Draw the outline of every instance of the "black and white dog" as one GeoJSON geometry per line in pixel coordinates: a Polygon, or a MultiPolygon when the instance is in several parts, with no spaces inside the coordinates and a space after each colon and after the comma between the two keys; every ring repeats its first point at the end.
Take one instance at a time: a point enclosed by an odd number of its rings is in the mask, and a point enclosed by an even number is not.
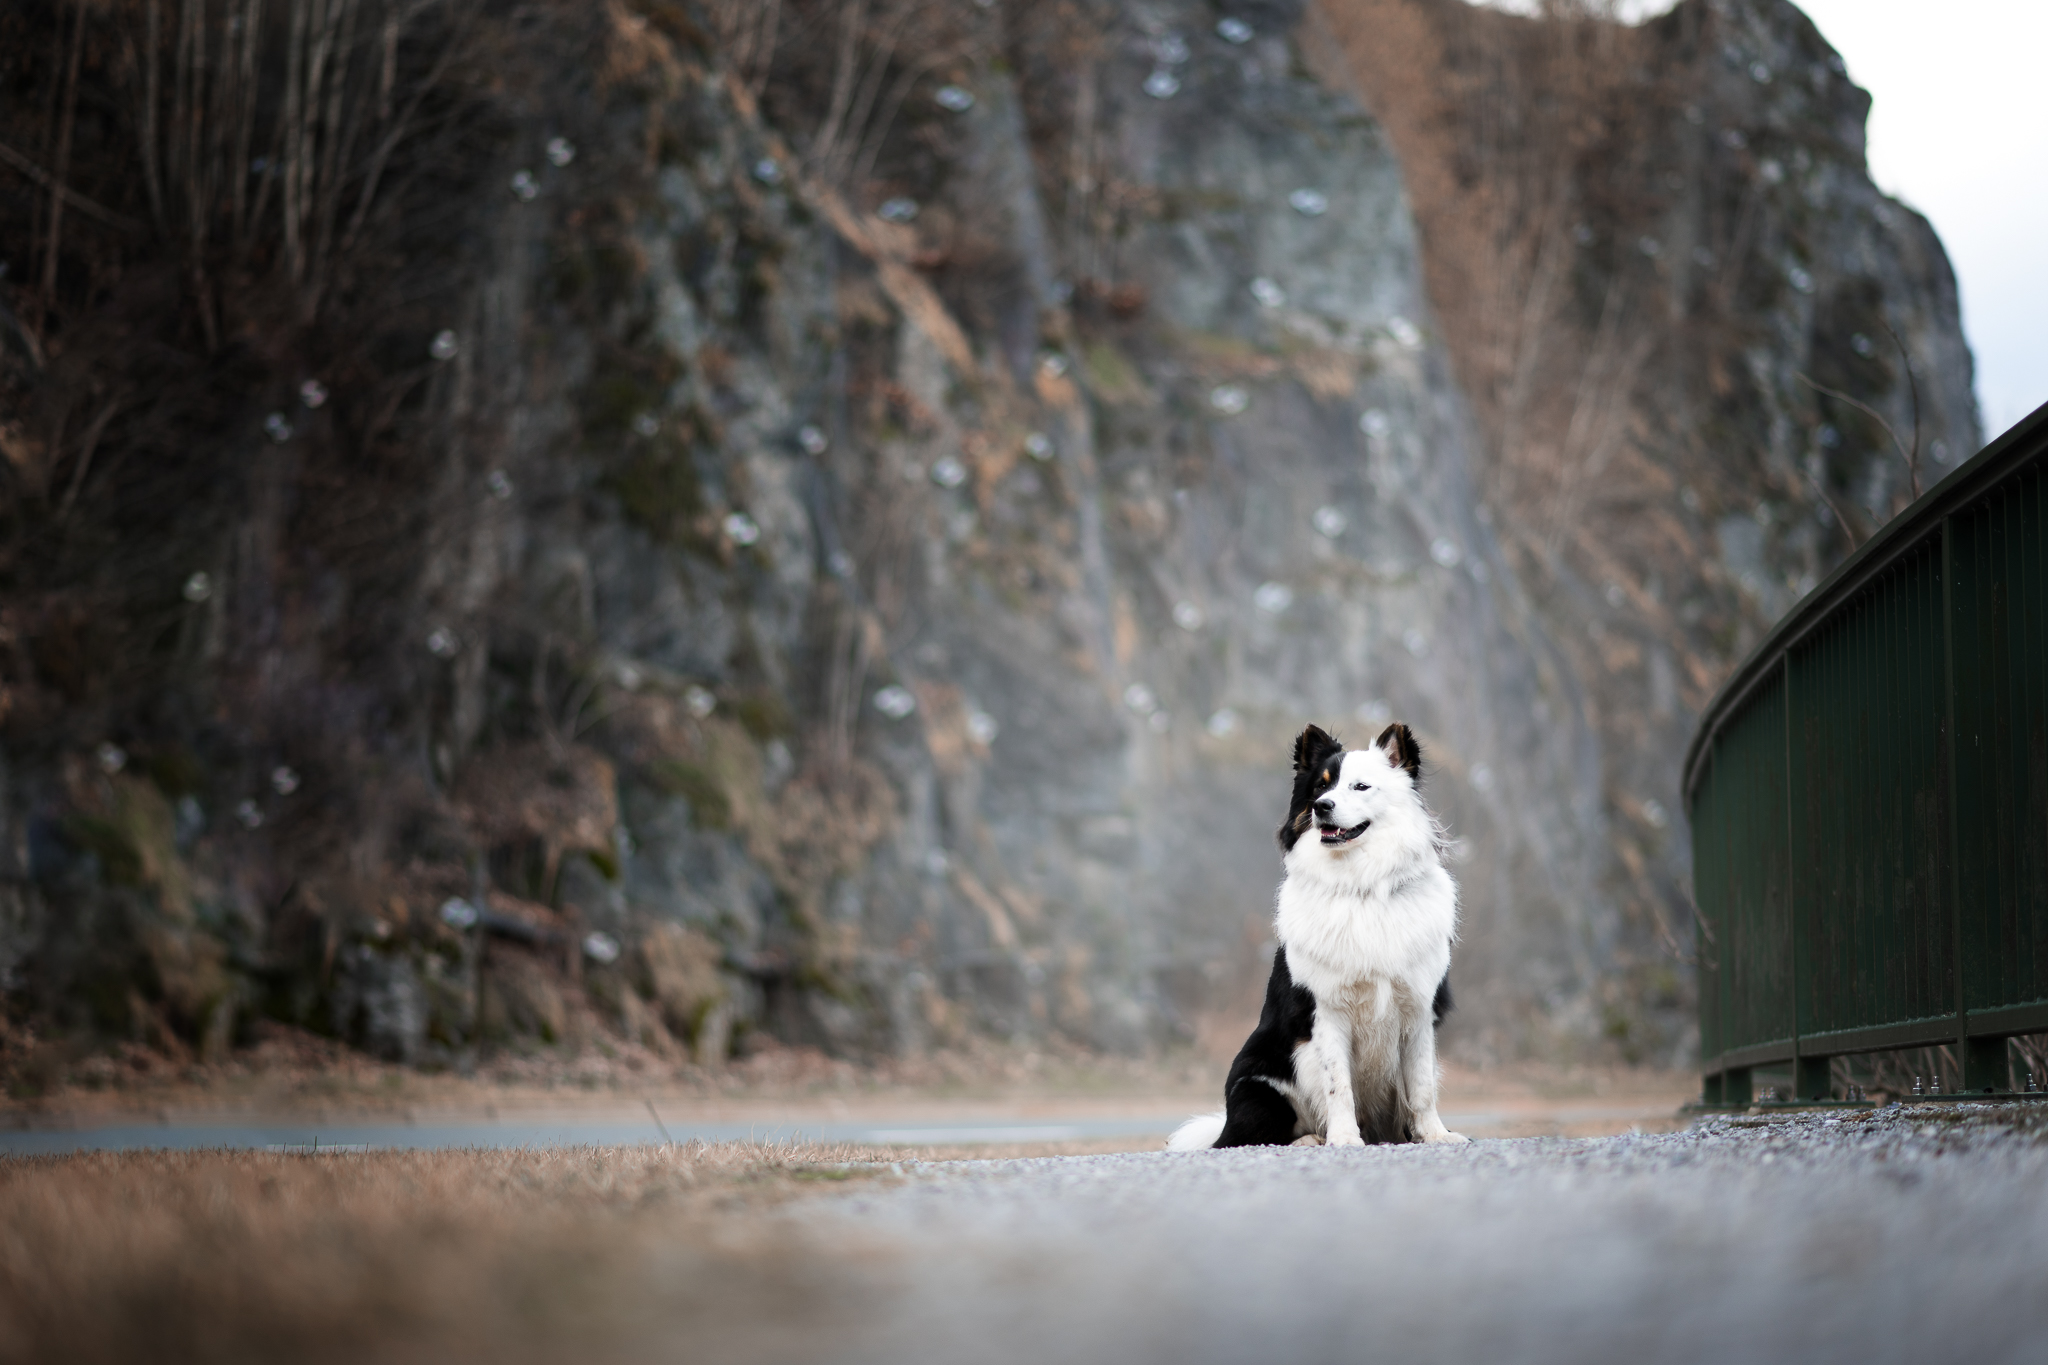
{"type": "Polygon", "coordinates": [[[1193,1117],[1169,1138],[1168,1150],[1284,1144],[1311,1134],[1334,1146],[1389,1142],[1463,1143],[1439,1118],[1435,1027],[1451,1006],[1447,975],[1456,927],[1456,887],[1442,863],[1443,834],[1419,795],[1421,752],[1408,726],[1395,723],[1370,748],[1350,750],[1318,727],[1308,726],[1295,741],[1293,802],[1277,836],[1285,855],[1275,920],[1279,942],[1260,1020],[1227,1074],[1224,1112],[1193,1117]]]}

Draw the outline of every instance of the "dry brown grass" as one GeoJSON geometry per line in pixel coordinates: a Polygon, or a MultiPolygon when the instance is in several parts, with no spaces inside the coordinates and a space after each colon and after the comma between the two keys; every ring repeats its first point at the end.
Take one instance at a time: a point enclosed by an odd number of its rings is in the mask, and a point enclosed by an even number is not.
{"type": "MultiPolygon", "coordinates": [[[[1239,1011],[1210,1051],[1149,1059],[1098,1054],[1054,1039],[1042,1046],[1015,1046],[968,1034],[958,1046],[916,1056],[855,1062],[809,1048],[780,1046],[757,1035],[741,1057],[717,1067],[664,1059],[640,1047],[546,1049],[530,1055],[495,1054],[471,1076],[426,1072],[377,1059],[306,1031],[265,1024],[262,1043],[209,1064],[179,1063],[140,1043],[98,1051],[76,1050],[62,1038],[41,1042],[17,1029],[12,1050],[22,1056],[19,1073],[41,1066],[34,1085],[0,1097],[0,1123],[95,1122],[135,1114],[249,1113],[363,1117],[424,1111],[487,1114],[497,1110],[638,1109],[649,1098],[667,1109],[753,1103],[934,1102],[1117,1098],[1198,1100],[1214,1093],[1251,1017],[1239,1011]]],[[[7,1076],[8,1040],[0,1033],[0,1076],[7,1076]]]]}
{"type": "Polygon", "coordinates": [[[0,1361],[342,1360],[620,1358],[655,1331],[684,1333],[698,1348],[732,1347],[747,1355],[781,1331],[805,1332],[832,1304],[799,1283],[801,1256],[758,1214],[806,1192],[893,1177],[887,1163],[907,1159],[904,1149],[739,1143],[651,1147],[298,1155],[248,1152],[101,1153],[0,1161],[0,1361]],[[747,1323],[747,1344],[723,1339],[719,1323],[747,1323]]]}

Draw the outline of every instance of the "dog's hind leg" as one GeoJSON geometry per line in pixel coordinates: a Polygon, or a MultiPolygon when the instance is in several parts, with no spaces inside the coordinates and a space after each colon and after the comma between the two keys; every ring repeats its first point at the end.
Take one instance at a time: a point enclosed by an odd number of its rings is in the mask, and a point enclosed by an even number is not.
{"type": "Polygon", "coordinates": [[[1267,1077],[1243,1077],[1229,1093],[1223,1126],[1213,1145],[1217,1148],[1262,1145],[1287,1145],[1297,1137],[1299,1122],[1295,1105],[1280,1087],[1267,1077]]]}
{"type": "Polygon", "coordinates": [[[1404,1022],[1401,1050],[1402,1083],[1410,1130],[1415,1140],[1425,1143],[1466,1143],[1468,1139],[1449,1130],[1438,1113],[1439,1072],[1436,1054],[1433,1020],[1425,1013],[1404,1022]]]}

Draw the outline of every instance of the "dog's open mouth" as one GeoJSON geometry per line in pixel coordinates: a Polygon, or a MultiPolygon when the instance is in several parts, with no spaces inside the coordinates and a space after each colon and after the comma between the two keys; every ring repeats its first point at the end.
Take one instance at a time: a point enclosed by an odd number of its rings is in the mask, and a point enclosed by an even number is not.
{"type": "Polygon", "coordinates": [[[1335,846],[1350,842],[1363,833],[1372,822],[1368,819],[1351,828],[1345,828],[1332,825],[1318,825],[1320,840],[1323,846],[1335,846]]]}

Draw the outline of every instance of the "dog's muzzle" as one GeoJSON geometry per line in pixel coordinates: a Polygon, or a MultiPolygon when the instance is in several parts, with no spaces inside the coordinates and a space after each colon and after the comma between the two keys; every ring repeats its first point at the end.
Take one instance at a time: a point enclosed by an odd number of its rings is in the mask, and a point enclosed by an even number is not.
{"type": "Polygon", "coordinates": [[[1326,847],[1333,847],[1348,843],[1360,836],[1372,824],[1369,819],[1347,829],[1333,824],[1318,823],[1318,830],[1321,844],[1326,847]]]}

